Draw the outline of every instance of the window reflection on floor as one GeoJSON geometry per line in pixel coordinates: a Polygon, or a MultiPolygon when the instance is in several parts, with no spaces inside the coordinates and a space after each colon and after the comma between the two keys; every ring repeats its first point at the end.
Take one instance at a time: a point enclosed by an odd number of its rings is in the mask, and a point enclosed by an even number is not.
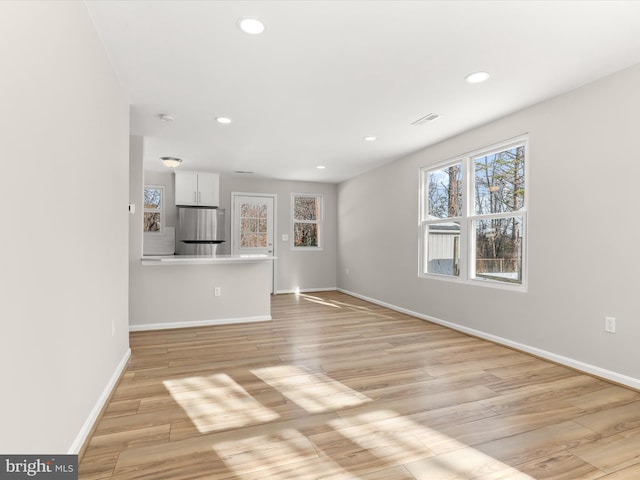
{"type": "Polygon", "coordinates": [[[368,397],[354,390],[322,373],[314,373],[307,371],[302,367],[294,365],[284,365],[251,370],[251,372],[296,404],[310,413],[320,413],[338,410],[342,408],[357,406],[370,401],[368,397]]]}
{"type": "Polygon", "coordinates": [[[185,411],[200,433],[205,433],[257,424],[275,420],[280,416],[256,400],[241,386],[226,374],[215,374],[204,377],[191,377],[183,379],[167,380],[163,382],[174,399],[185,411]]]}

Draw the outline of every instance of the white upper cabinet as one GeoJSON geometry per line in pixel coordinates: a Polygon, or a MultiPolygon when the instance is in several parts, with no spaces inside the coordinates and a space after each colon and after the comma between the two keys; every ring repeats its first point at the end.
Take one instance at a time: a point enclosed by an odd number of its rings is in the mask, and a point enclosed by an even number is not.
{"type": "Polygon", "coordinates": [[[175,204],[178,206],[204,206],[217,207],[219,204],[219,174],[215,173],[195,172],[175,172],[175,204]]]}
{"type": "Polygon", "coordinates": [[[198,181],[199,205],[208,206],[219,206],[219,174],[215,173],[198,173],[198,181]]]}
{"type": "Polygon", "coordinates": [[[175,205],[197,205],[198,195],[198,177],[197,173],[185,172],[175,172],[175,205]]]}

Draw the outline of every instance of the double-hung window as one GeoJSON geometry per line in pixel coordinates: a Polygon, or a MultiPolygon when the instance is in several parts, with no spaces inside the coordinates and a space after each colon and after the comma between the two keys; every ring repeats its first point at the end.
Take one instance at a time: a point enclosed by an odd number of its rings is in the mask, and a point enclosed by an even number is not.
{"type": "Polygon", "coordinates": [[[144,223],[143,232],[160,232],[163,230],[164,212],[164,186],[144,186],[144,223]]]}
{"type": "Polygon", "coordinates": [[[522,290],[526,285],[526,249],[527,203],[526,174],[528,165],[526,136],[514,140],[473,152],[435,166],[421,168],[420,251],[420,275],[424,277],[463,281],[481,282],[486,285],[510,285],[522,290]]]}
{"type": "Polygon", "coordinates": [[[291,245],[293,249],[322,249],[323,194],[292,194],[292,227],[293,235],[291,245]]]}

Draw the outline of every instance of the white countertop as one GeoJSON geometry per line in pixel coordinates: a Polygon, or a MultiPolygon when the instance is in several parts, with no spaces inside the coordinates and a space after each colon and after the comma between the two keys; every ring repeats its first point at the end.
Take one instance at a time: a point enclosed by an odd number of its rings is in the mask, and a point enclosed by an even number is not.
{"type": "Polygon", "coordinates": [[[189,265],[212,264],[247,263],[254,263],[274,260],[277,257],[261,254],[254,255],[222,255],[210,256],[188,255],[152,256],[143,256],[141,260],[142,265],[160,265],[164,266],[171,265],[189,265]]]}

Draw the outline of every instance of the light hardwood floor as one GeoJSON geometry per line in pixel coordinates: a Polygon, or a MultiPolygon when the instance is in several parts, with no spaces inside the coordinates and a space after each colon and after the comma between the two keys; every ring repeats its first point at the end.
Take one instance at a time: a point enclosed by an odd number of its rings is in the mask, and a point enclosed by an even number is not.
{"type": "Polygon", "coordinates": [[[640,394],[548,362],[338,293],[274,296],[272,302],[272,322],[131,333],[132,360],[99,423],[80,465],[80,479],[233,479],[254,480],[307,479],[424,480],[455,479],[592,479],[615,480],[640,478],[640,394]]]}

